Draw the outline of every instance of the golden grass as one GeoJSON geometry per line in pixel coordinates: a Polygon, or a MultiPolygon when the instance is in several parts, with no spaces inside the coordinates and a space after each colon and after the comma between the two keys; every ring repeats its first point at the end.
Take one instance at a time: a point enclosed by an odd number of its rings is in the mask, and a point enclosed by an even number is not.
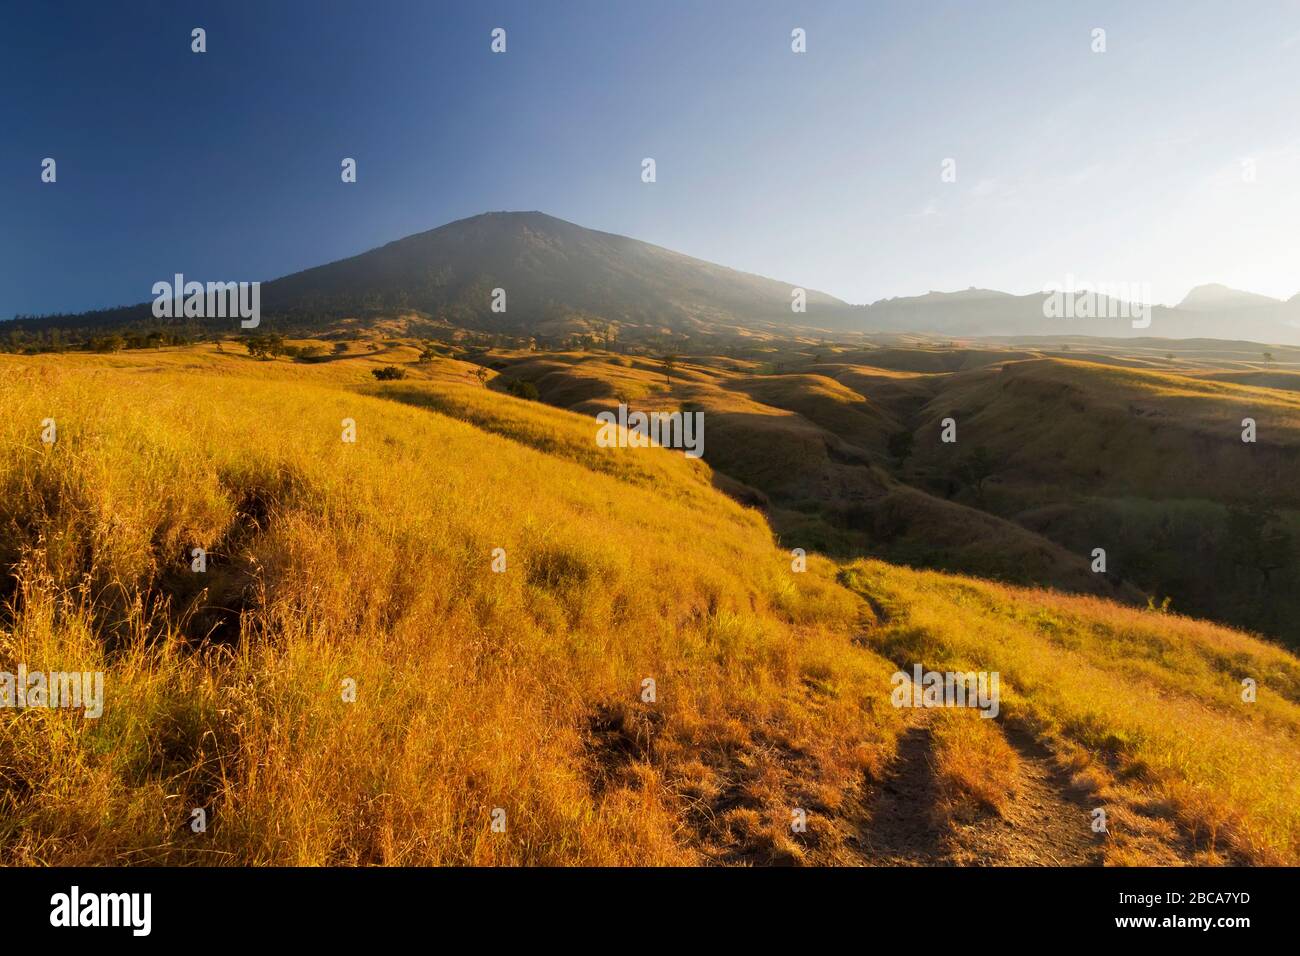
{"type": "Polygon", "coordinates": [[[707,468],[664,450],[594,449],[592,421],[451,381],[444,402],[492,416],[499,434],[407,403],[359,393],[382,354],[310,366],[193,351],[151,355],[0,360],[0,489],[5,494],[0,553],[14,593],[0,629],[0,668],[104,669],[108,705],[99,721],[64,711],[0,711],[0,842],[10,863],[463,864],[679,864],[735,854],[712,802],[740,798],[772,828],[787,826],[803,782],[771,767],[795,755],[818,786],[853,791],[865,767],[888,756],[895,716],[873,691],[887,683],[888,663],[849,642],[861,609],[823,560],[795,575],[761,518],[711,489],[707,468]],[[192,545],[211,551],[207,594],[195,594],[184,557],[192,545]],[[204,644],[201,634],[224,606],[240,613],[224,641],[204,644]],[[39,442],[40,421],[57,419],[60,439],[50,448],[39,442]],[[188,827],[196,806],[211,817],[205,835],[188,827]],[[356,420],[357,443],[341,442],[341,419],[356,420]],[[507,571],[491,571],[493,548],[506,549],[507,571]],[[492,831],[493,809],[506,810],[506,833],[492,831]],[[644,678],[656,680],[657,701],[642,701],[644,678]],[[343,701],[344,681],[356,682],[356,703],[343,701]],[[551,454],[528,446],[546,434],[551,454]]]}
{"type": "MultiPolygon", "coordinates": [[[[888,702],[895,663],[1002,671],[1004,715],[1044,734],[1100,796],[1122,802],[1116,823],[1163,845],[1185,837],[1204,853],[1269,863],[1300,860],[1300,661],[1271,645],[1223,628],[1107,603],[858,561],[843,572],[817,557],[798,575],[761,516],[722,495],[708,466],[663,449],[597,449],[593,420],[484,389],[464,362],[415,363],[415,350],[395,345],[318,364],[263,362],[209,347],[104,356],[0,357],[0,598],[0,669],[105,670],[107,705],[98,721],[70,711],[0,710],[0,847],[9,863],[452,864],[669,864],[711,862],[861,862],[852,847],[867,782],[884,772],[904,721],[888,702]],[[197,582],[185,557],[193,546],[209,549],[210,570],[197,582]],[[369,370],[401,363],[412,378],[380,385],[369,370]],[[1242,704],[1239,682],[1257,678],[1259,701],[1242,704]],[[57,419],[57,444],[39,442],[42,419],[57,419]],[[890,615],[862,638],[872,613],[859,594],[890,615]],[[209,812],[207,833],[189,828],[195,807],[209,812]],[[807,810],[808,832],[791,832],[792,810],[807,810]],[[357,443],[341,442],[342,419],[356,421],[357,443]],[[507,571],[492,572],[493,548],[506,549],[507,571]],[[506,811],[504,834],[491,828],[496,808],[506,811]]],[[[941,713],[935,737],[946,780],[976,801],[995,807],[1012,789],[1005,743],[996,730],[941,713]]]]}
{"type": "Polygon", "coordinates": [[[1059,753],[1073,756],[1075,772],[1105,799],[1109,788],[1144,789],[1154,813],[1167,815],[1200,849],[1228,848],[1247,862],[1295,864],[1300,851],[1300,660],[1278,647],[1229,629],[1177,616],[1130,609],[1098,599],[1002,586],[978,580],[909,570],[865,560],[845,569],[844,581],[876,602],[890,618],[875,633],[875,645],[893,660],[937,670],[987,670],[1001,673],[1002,714],[1055,741],[1059,753]],[[1244,702],[1242,680],[1257,681],[1257,700],[1244,702]]]}
{"type": "Polygon", "coordinates": [[[704,459],[737,484],[736,496],[765,505],[784,542],[839,554],[870,553],[904,563],[946,567],[1024,583],[1039,582],[1070,589],[1138,600],[1136,590],[1119,588],[1091,573],[1084,558],[1009,520],[898,483],[886,472],[888,438],[904,427],[889,405],[915,409],[943,377],[842,365],[818,366],[830,374],[759,374],[707,355],[681,363],[670,390],[654,360],[603,353],[503,353],[504,375],[534,381],[546,402],[589,414],[613,408],[621,399],[642,410],[675,410],[686,407],[702,411],[707,422],[704,459]]]}
{"type": "Polygon", "coordinates": [[[1007,741],[995,721],[981,716],[977,710],[953,708],[936,711],[930,726],[933,741],[934,769],[939,788],[942,813],[958,819],[974,818],[982,809],[1003,815],[1019,787],[1019,754],[1007,741]]]}

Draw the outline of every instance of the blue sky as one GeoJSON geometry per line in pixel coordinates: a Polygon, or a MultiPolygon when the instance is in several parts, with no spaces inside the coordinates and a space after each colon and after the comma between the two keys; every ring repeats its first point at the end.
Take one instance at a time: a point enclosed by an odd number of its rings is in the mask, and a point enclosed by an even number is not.
{"type": "Polygon", "coordinates": [[[534,209],[857,301],[977,285],[1023,293],[1065,280],[1150,283],[1156,301],[1175,301],[1198,282],[1216,281],[1282,297],[1300,289],[1300,3],[1242,3],[764,2],[276,3],[7,4],[0,33],[0,317],[147,301],[152,284],[179,271],[198,279],[269,279],[486,210],[534,209]],[[340,183],[342,157],[358,159],[358,183],[340,183]],[[207,29],[208,53],[190,53],[190,29],[207,29]],[[490,53],[490,30],[507,29],[508,53],[490,53]],[[40,183],[40,161],[57,159],[58,183],[40,183]],[[791,53],[790,30],[806,29],[808,53],[791,53]],[[641,183],[640,163],[655,157],[659,181],[641,183]],[[1091,52],[1093,28],[1106,29],[1106,53],[1091,52]],[[957,182],[941,182],[943,159],[956,159],[957,182]]]}

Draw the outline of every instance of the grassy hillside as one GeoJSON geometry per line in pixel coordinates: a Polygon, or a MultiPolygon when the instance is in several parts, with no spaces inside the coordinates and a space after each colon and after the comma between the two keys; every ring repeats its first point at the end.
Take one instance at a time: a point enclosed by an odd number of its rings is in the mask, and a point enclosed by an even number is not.
{"type": "Polygon", "coordinates": [[[1106,548],[1110,573],[1161,599],[1170,596],[1178,607],[1300,643],[1300,595],[1284,582],[1300,580],[1300,503],[1294,478],[1300,465],[1300,398],[1293,390],[1234,382],[1213,374],[1158,372],[1059,360],[1034,360],[952,376],[915,418],[916,452],[898,475],[911,484],[979,506],[1080,553],[1106,548]],[[960,466],[973,449],[985,450],[990,472],[978,494],[960,480],[960,466]],[[937,440],[943,417],[958,421],[958,443],[946,446],[937,440]],[[1256,442],[1242,442],[1243,420],[1256,421],[1256,442]]]}
{"type": "MultiPolygon", "coordinates": [[[[953,378],[923,413],[919,428],[938,434],[940,418],[954,416],[962,427],[958,443],[981,444],[991,449],[1017,481],[1042,483],[1045,493],[1059,486],[1101,494],[1126,494],[1153,497],[1199,497],[1223,500],[1263,498],[1281,506],[1300,502],[1300,491],[1292,479],[1300,459],[1300,397],[1291,391],[1209,380],[1190,376],[1069,361],[1038,359],[953,378]],[[1259,439],[1253,445],[1241,442],[1242,418],[1256,419],[1259,439]]],[[[918,444],[930,461],[950,451],[932,441],[918,444]]]]}
{"type": "MultiPolygon", "coordinates": [[[[591,417],[516,399],[480,384],[465,362],[415,363],[416,350],[397,345],[317,363],[263,362],[206,348],[99,356],[0,357],[0,589],[0,669],[105,670],[107,705],[98,721],[68,711],[0,710],[0,845],[10,863],[443,864],[881,863],[894,861],[896,816],[888,807],[919,729],[933,736],[940,805],[934,806],[935,845],[957,847],[974,832],[956,820],[1005,818],[1033,849],[1033,826],[1014,823],[1047,771],[1024,734],[1079,778],[1052,795],[1056,824],[1079,843],[1081,860],[1297,862],[1297,659],[1249,636],[1199,622],[870,562],[843,567],[814,554],[800,574],[760,513],[735,502],[709,465],[666,450],[598,449],[591,417]],[[969,724],[960,713],[935,718],[890,706],[892,672],[911,663],[1001,668],[1007,687],[1003,719],[969,724]],[[1112,809],[1112,835],[1101,839],[1087,827],[1094,797],[1112,809]],[[1241,676],[1258,678],[1258,703],[1233,703],[1241,676]],[[409,370],[405,381],[378,383],[369,372],[392,363],[409,370]],[[190,548],[208,549],[204,575],[189,570],[190,548]],[[192,809],[208,811],[207,833],[192,832],[192,809]],[[57,421],[58,442],[41,444],[44,419],[57,421]],[[793,809],[807,812],[807,833],[790,830],[793,809]],[[341,441],[344,418],[356,423],[356,443],[341,441]],[[492,831],[495,809],[505,810],[506,832],[492,831]],[[505,549],[505,571],[493,571],[493,549],[505,549]]],[[[703,391],[715,372],[683,371],[703,391]]]]}
{"type": "Polygon", "coordinates": [[[796,853],[770,813],[729,820],[721,804],[744,792],[747,807],[766,809],[773,800],[828,801],[887,755],[894,716],[874,693],[891,668],[847,640],[860,611],[822,560],[796,576],[760,518],[711,488],[708,468],[662,452],[648,458],[595,449],[588,420],[466,386],[446,384],[443,400],[469,406],[490,397],[501,435],[440,413],[355,392],[386,355],[306,367],[209,354],[163,353],[131,368],[129,359],[4,360],[0,389],[4,407],[0,551],[11,608],[0,641],[2,668],[106,669],[108,707],[99,722],[60,712],[0,711],[0,841],[10,862],[465,863],[672,863],[742,852],[796,853]],[[809,773],[779,789],[770,767],[781,753],[797,752],[809,773]],[[201,582],[186,567],[191,546],[207,547],[211,567],[201,582]],[[192,807],[206,807],[215,822],[202,840],[187,829],[192,807]],[[40,422],[57,419],[59,442],[41,445],[40,422]],[[507,810],[507,834],[491,832],[491,811],[507,810]],[[356,444],[340,441],[342,419],[356,420],[356,444]],[[492,572],[493,548],[505,548],[507,571],[492,572]],[[343,680],[357,681],[356,703],[341,701],[343,680]],[[657,681],[657,702],[642,702],[644,679],[657,681]]]}
{"type": "Polygon", "coordinates": [[[1138,593],[1091,574],[1084,558],[1016,524],[961,502],[945,500],[894,480],[889,440],[933,391],[932,377],[833,363],[809,366],[824,374],[770,371],[755,363],[729,363],[710,355],[679,360],[670,375],[651,358],[602,354],[502,352],[491,364],[501,369],[501,381],[531,381],[545,402],[593,414],[623,401],[640,409],[701,410],[707,423],[704,459],[717,471],[745,487],[738,497],[765,507],[784,544],[848,555],[869,553],[922,566],[945,568],[1134,599],[1138,593]]]}
{"type": "Polygon", "coordinates": [[[762,506],[784,542],[849,556],[868,554],[913,566],[962,572],[1020,584],[1042,584],[1144,604],[1148,599],[1300,644],[1300,590],[1285,585],[1300,579],[1300,509],[1292,479],[1300,462],[1300,407],[1286,373],[1242,370],[1238,344],[1190,342],[1174,363],[1156,354],[1156,342],[1144,344],[1128,364],[1116,353],[1088,362],[1065,350],[1054,356],[994,349],[862,348],[790,343],[746,351],[748,358],[694,355],[678,359],[670,381],[652,357],[590,353],[493,353],[504,379],[531,380],[548,403],[591,413],[624,401],[641,408],[703,410],[709,423],[705,458],[717,471],[740,484],[729,488],[740,500],[762,506]],[[1108,554],[1105,573],[1094,573],[1089,564],[1096,547],[1108,554]],[[942,421],[957,421],[957,442],[941,442],[942,421]],[[1242,443],[1242,419],[1256,421],[1257,441],[1242,443]]]}
{"type": "Polygon", "coordinates": [[[1274,864],[1294,861],[1300,842],[1300,662],[1293,655],[1237,633],[1179,616],[1138,611],[1088,597],[1071,597],[931,573],[909,571],[878,562],[858,562],[844,570],[846,584],[871,599],[882,619],[871,644],[903,666],[920,661],[930,670],[999,670],[1004,720],[1049,741],[1089,806],[1108,808],[1110,828],[1118,830],[1108,846],[1109,863],[1169,862],[1167,843],[1189,841],[1208,857],[1274,864]],[[1243,701],[1241,681],[1253,678],[1260,689],[1255,702],[1243,701]]]}

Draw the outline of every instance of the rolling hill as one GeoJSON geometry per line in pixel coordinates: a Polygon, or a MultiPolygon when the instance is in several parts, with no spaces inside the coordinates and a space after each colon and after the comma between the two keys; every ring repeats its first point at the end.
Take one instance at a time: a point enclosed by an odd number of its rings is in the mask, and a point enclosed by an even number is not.
{"type": "Polygon", "coordinates": [[[548,403],[593,415],[623,402],[644,409],[703,411],[708,425],[704,456],[737,499],[763,508],[784,542],[848,557],[867,554],[905,564],[1087,593],[1133,602],[1172,600],[1177,608],[1300,644],[1300,597],[1282,583],[1300,578],[1300,502],[1291,479],[1300,463],[1300,410],[1292,373],[1249,364],[1232,343],[1190,342],[1178,358],[1083,354],[1000,348],[829,347],[794,344],[752,353],[767,360],[706,355],[683,356],[669,383],[659,363],[647,357],[499,350],[486,359],[505,381],[524,380],[548,403]],[[1109,557],[1105,574],[1090,570],[1092,551],[1101,546],[1109,557]],[[952,417],[958,424],[958,442],[941,442],[942,422],[952,417]],[[1256,421],[1256,442],[1242,442],[1242,420],[1256,421]],[[1205,367],[1210,354],[1218,355],[1219,367],[1205,367]]]}
{"type": "MultiPolygon", "coordinates": [[[[1280,647],[1228,628],[1106,601],[814,553],[800,572],[759,512],[728,497],[711,466],[666,449],[599,448],[591,417],[502,394],[508,376],[450,357],[421,360],[417,347],[356,343],[320,362],[264,360],[213,345],[96,355],[0,356],[0,586],[0,666],[105,671],[104,716],[0,708],[0,844],[12,864],[539,864],[1294,863],[1300,859],[1300,661],[1280,647]],[[1004,692],[999,716],[891,707],[894,672],[916,666],[1001,671],[1004,692]],[[202,578],[189,563],[194,546],[209,554],[202,578]],[[42,421],[57,421],[58,440],[42,443],[42,421]],[[383,367],[404,369],[402,381],[376,381],[383,367]],[[1258,682],[1258,700],[1242,699],[1243,678],[1258,682]],[[1107,811],[1108,833],[1092,830],[1096,808],[1107,811]],[[203,833],[189,826],[196,807],[208,814],[203,833]]],[[[804,428],[839,428],[867,445],[892,411],[816,378],[792,383],[803,410],[804,428]]],[[[775,380],[733,390],[743,404],[786,400],[775,380]]],[[[682,380],[720,388],[717,370],[686,367],[682,380]]]]}

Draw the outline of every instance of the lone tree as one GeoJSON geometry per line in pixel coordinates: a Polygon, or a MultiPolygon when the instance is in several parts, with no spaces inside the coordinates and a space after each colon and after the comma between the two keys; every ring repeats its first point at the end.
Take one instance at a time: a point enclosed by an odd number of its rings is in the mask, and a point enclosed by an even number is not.
{"type": "Polygon", "coordinates": [[[272,334],[252,336],[245,340],[245,346],[253,357],[267,360],[271,360],[280,355],[285,354],[285,344],[283,336],[278,333],[270,333],[272,334]]]}
{"type": "Polygon", "coordinates": [[[914,446],[914,434],[909,431],[902,431],[891,434],[888,440],[888,451],[891,456],[897,459],[900,465],[910,456],[914,446]]]}
{"type": "Polygon", "coordinates": [[[478,366],[473,374],[484,387],[486,387],[488,378],[488,371],[486,367],[478,366]]]}
{"type": "Polygon", "coordinates": [[[1291,534],[1284,528],[1277,510],[1270,505],[1256,501],[1243,505],[1233,505],[1228,508],[1226,526],[1227,549],[1240,573],[1249,576],[1256,576],[1261,587],[1269,587],[1273,573],[1287,567],[1294,558],[1294,547],[1291,534]]]}
{"type": "Polygon", "coordinates": [[[507,383],[506,389],[509,394],[522,399],[533,401],[538,401],[540,398],[539,392],[535,384],[532,382],[519,379],[513,379],[507,383]]]}
{"type": "Polygon", "coordinates": [[[672,374],[677,368],[678,356],[674,354],[667,354],[661,360],[661,364],[668,386],[671,387],[672,380],[671,379],[672,374]]]}
{"type": "Polygon", "coordinates": [[[377,380],[384,381],[390,381],[404,379],[406,376],[406,370],[393,366],[385,366],[372,370],[372,374],[377,380]]]}
{"type": "Polygon", "coordinates": [[[996,473],[998,469],[997,461],[990,451],[984,446],[979,446],[965,459],[957,466],[956,475],[959,481],[973,488],[978,499],[983,501],[984,482],[996,473]]]}
{"type": "Polygon", "coordinates": [[[1274,357],[1270,350],[1263,353],[1263,361],[1267,364],[1272,363],[1274,357]]]}

